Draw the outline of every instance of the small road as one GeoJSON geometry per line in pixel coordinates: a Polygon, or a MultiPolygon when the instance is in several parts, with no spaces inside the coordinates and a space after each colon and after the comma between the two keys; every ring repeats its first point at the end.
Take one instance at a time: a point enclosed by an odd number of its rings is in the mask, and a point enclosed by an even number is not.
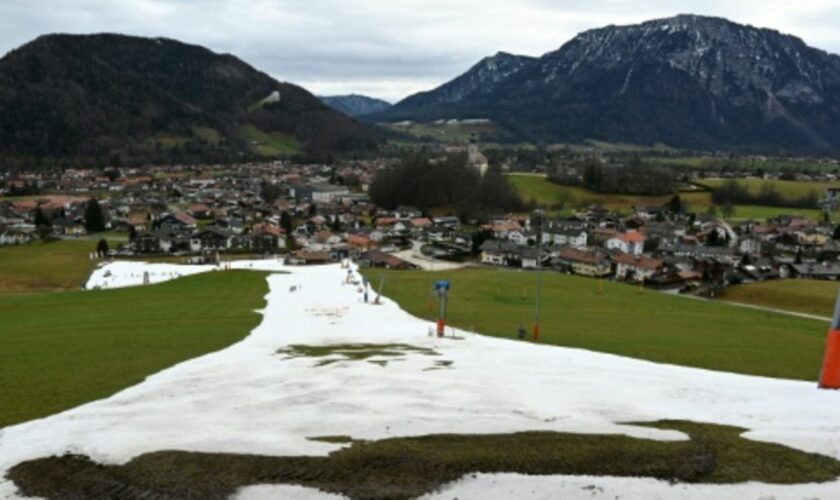
{"type": "Polygon", "coordinates": [[[722,303],[734,306],[766,312],[813,320],[827,322],[831,322],[832,318],[824,316],[810,314],[756,305],[717,299],[709,299],[692,295],[674,294],[668,294],[671,295],[697,300],[722,303]]]}
{"type": "Polygon", "coordinates": [[[718,301],[730,305],[774,313],[797,317],[827,322],[831,322],[832,318],[828,317],[803,313],[768,307],[722,300],[718,301]]]}

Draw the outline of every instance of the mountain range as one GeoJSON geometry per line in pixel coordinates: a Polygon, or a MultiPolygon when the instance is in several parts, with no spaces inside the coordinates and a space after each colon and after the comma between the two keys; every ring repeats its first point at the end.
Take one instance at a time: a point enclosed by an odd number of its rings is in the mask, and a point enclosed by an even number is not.
{"type": "Polygon", "coordinates": [[[112,34],[42,36],[0,58],[0,168],[41,164],[73,165],[169,162],[229,162],[298,153],[375,149],[384,135],[348,116],[353,115],[368,123],[452,119],[490,119],[499,130],[500,139],[538,143],[578,143],[592,140],[643,145],[664,144],[679,148],[749,152],[840,153],[840,57],[809,46],[797,37],[712,17],[681,15],[627,26],[609,26],[583,32],[554,51],[535,57],[500,52],[480,61],[462,75],[432,90],[412,95],[394,105],[358,95],[323,97],[330,106],[297,85],[277,81],[233,56],[165,38],[145,38],[112,34]]]}
{"type": "Polygon", "coordinates": [[[348,94],[346,95],[324,96],[318,96],[322,101],[329,106],[351,117],[358,117],[378,112],[384,111],[391,107],[391,103],[384,100],[357,94],[348,94]]]}
{"type": "Polygon", "coordinates": [[[383,112],[366,116],[365,120],[390,122],[406,120],[425,121],[444,119],[487,118],[522,139],[544,143],[594,140],[645,145],[660,143],[683,148],[778,152],[836,152],[840,150],[840,57],[806,45],[801,39],[775,31],[734,23],[721,18],[686,15],[625,26],[610,26],[583,32],[557,49],[538,58],[502,53],[483,59],[463,74],[435,89],[410,96],[383,112]]]}
{"type": "Polygon", "coordinates": [[[370,128],[332,109],[301,87],[279,82],[231,55],[215,53],[202,47],[162,38],[144,38],[112,34],[70,35],[44,35],[0,58],[0,155],[4,161],[81,163],[125,161],[226,161],[299,152],[375,148],[377,141],[370,128]]]}

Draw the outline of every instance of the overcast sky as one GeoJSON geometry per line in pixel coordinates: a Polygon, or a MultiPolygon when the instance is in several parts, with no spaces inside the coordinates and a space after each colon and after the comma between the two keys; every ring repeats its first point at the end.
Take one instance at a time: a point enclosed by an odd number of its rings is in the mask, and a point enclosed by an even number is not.
{"type": "Polygon", "coordinates": [[[61,32],[79,33],[116,32],[147,36],[164,36],[206,46],[218,52],[229,52],[281,80],[294,82],[318,94],[361,93],[394,101],[420,90],[430,89],[462,73],[481,58],[501,50],[520,54],[539,55],[555,49],[583,30],[611,24],[629,24],[680,13],[690,13],[721,16],[739,22],[772,28],[799,36],[811,45],[840,54],[840,0],[694,0],[690,1],[566,0],[183,0],[0,0],[0,52],[4,53],[44,33],[61,32]]]}

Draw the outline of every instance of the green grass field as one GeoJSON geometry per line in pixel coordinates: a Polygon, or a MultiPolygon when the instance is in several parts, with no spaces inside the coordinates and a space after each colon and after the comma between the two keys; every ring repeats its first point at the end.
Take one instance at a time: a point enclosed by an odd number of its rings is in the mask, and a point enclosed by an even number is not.
{"type": "MultiPolygon", "coordinates": [[[[563,202],[565,208],[579,208],[594,204],[626,214],[631,211],[634,205],[646,205],[651,206],[665,204],[671,199],[672,195],[658,196],[644,196],[596,193],[578,186],[562,186],[551,182],[542,176],[532,175],[512,174],[507,177],[522,199],[526,201],[533,199],[542,207],[550,207],[563,202]]],[[[736,205],[731,220],[744,220],[751,219],[764,220],[783,214],[796,215],[820,221],[822,215],[819,210],[751,205],[736,205]]],[[[690,209],[699,212],[705,212],[711,206],[711,198],[709,192],[698,192],[690,193],[682,192],[679,197],[688,204],[690,209]]],[[[784,186],[789,191],[796,189],[803,190],[806,194],[809,188],[795,188],[784,186]]],[[[717,181],[703,181],[715,186],[717,181]]],[[[802,183],[806,184],[820,184],[818,183],[802,183]]]]}
{"type": "MultiPolygon", "coordinates": [[[[604,282],[604,294],[598,294],[598,280],[549,272],[543,274],[542,323],[542,343],[589,349],[654,361],[740,373],[804,380],[817,380],[823,353],[826,323],[747,309],[725,304],[672,296],[623,284],[604,282]]],[[[514,338],[520,322],[530,329],[534,316],[536,273],[501,270],[471,269],[439,273],[369,270],[367,274],[375,284],[384,273],[386,280],[384,294],[394,299],[410,314],[433,320],[435,313],[429,310],[433,281],[444,277],[453,280],[449,313],[450,322],[455,326],[499,337],[514,338]]]]}
{"type": "MultiPolygon", "coordinates": [[[[541,176],[533,175],[512,174],[507,177],[521,198],[526,201],[535,199],[539,205],[549,207],[560,202],[564,202],[566,206],[577,207],[584,207],[590,205],[601,205],[608,209],[624,212],[628,212],[636,205],[661,205],[667,203],[673,195],[655,196],[645,196],[595,193],[582,187],[572,186],[562,186],[554,183],[541,176]]],[[[681,198],[695,210],[705,210],[710,204],[710,195],[704,191],[694,193],[680,193],[681,198]]]]}
{"type": "MultiPolygon", "coordinates": [[[[750,178],[748,179],[738,179],[737,182],[742,185],[745,185],[752,194],[758,194],[764,184],[768,184],[774,187],[784,198],[789,199],[801,198],[807,196],[810,191],[815,191],[819,197],[823,196],[827,188],[832,187],[836,188],[840,186],[840,182],[795,181],[775,180],[767,180],[756,178],[750,178]]],[[[727,181],[723,179],[708,179],[699,181],[700,184],[713,188],[723,186],[727,181]]]]}
{"type": "Polygon", "coordinates": [[[224,138],[221,133],[214,129],[209,127],[194,127],[193,132],[196,136],[210,144],[217,144],[223,140],[224,138]]]}
{"type": "Polygon", "coordinates": [[[392,124],[386,125],[389,129],[412,136],[419,139],[428,139],[438,142],[468,142],[473,135],[485,137],[498,135],[502,132],[500,128],[492,123],[480,124],[447,124],[425,123],[413,123],[409,125],[400,125],[392,124]]]}
{"type": "Polygon", "coordinates": [[[79,289],[95,265],[88,255],[96,250],[97,240],[62,240],[48,243],[38,241],[18,246],[0,246],[0,293],[66,290],[74,290],[79,289]]]}
{"type": "Polygon", "coordinates": [[[743,159],[733,160],[722,158],[692,157],[677,157],[675,158],[650,158],[647,160],[670,165],[679,165],[696,168],[703,167],[713,169],[717,169],[724,165],[733,165],[740,169],[749,170],[757,170],[761,169],[767,172],[778,172],[787,169],[792,169],[798,171],[821,172],[834,172],[838,170],[838,166],[814,161],[768,160],[763,161],[743,159]]]}
{"type": "MultiPolygon", "coordinates": [[[[614,152],[672,152],[676,150],[663,143],[657,143],[652,146],[646,145],[641,145],[626,143],[616,143],[592,139],[588,139],[583,143],[587,147],[591,147],[599,151],[614,152]]],[[[579,145],[570,144],[565,146],[573,149],[582,147],[579,145]]]]}
{"type": "Polygon", "coordinates": [[[223,348],[245,337],[260,322],[260,315],[253,311],[264,306],[264,296],[268,290],[264,272],[226,271],[204,273],[157,285],[102,291],[81,291],[0,295],[0,427],[50,415],[107,396],[142,381],[145,377],[182,361],[223,348]]]}
{"type": "Polygon", "coordinates": [[[171,149],[184,146],[190,139],[187,137],[160,133],[147,141],[152,145],[159,144],[162,149],[171,149]]]}
{"type": "Polygon", "coordinates": [[[829,317],[833,315],[834,307],[838,292],[838,283],[831,281],[807,280],[776,280],[728,287],[720,298],[724,300],[787,310],[829,317]]]}
{"type": "Polygon", "coordinates": [[[300,150],[300,146],[296,139],[292,136],[277,132],[267,133],[252,125],[246,125],[240,128],[241,135],[247,139],[254,141],[256,144],[252,146],[257,153],[266,156],[278,156],[298,153],[300,150]]]}
{"type": "MultiPolygon", "coordinates": [[[[761,221],[776,217],[783,214],[786,215],[797,216],[817,221],[822,220],[822,211],[815,209],[789,208],[758,205],[736,205],[731,220],[747,220],[752,219],[761,221]]],[[[721,209],[718,209],[718,215],[722,216],[721,209]]],[[[836,219],[835,215],[832,219],[836,219]]]]}

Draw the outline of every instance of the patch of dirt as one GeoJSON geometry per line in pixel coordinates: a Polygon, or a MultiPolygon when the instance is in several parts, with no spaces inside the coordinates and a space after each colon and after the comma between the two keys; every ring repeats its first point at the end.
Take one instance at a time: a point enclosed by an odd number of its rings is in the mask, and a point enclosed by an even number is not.
{"type": "Polygon", "coordinates": [[[227,498],[243,486],[262,484],[289,484],[309,487],[358,499],[408,499],[437,491],[447,484],[474,473],[515,473],[535,475],[606,475],[624,477],[649,477],[676,482],[703,483],[736,483],[750,481],[785,484],[832,481],[840,475],[840,463],[832,458],[804,452],[776,444],[741,439],[742,428],[678,421],[664,421],[642,425],[685,432],[692,438],[687,441],[655,441],[619,435],[593,435],[547,432],[528,432],[486,435],[434,435],[385,439],[377,441],[354,441],[346,436],[322,437],[325,441],[351,444],[324,457],[288,457],[173,451],[162,451],[141,455],[124,465],[106,466],[79,455],[54,456],[24,462],[13,467],[8,474],[24,495],[51,498],[200,498],[204,499],[227,498]]]}

